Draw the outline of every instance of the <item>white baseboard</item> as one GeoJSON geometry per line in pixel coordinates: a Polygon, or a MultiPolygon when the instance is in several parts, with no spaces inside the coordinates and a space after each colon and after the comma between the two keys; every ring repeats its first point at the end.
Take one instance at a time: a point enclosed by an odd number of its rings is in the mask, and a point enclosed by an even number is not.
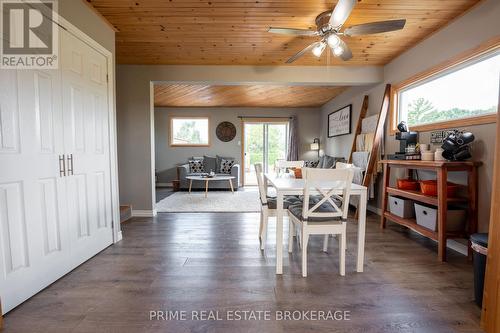
{"type": "Polygon", "coordinates": [[[158,214],[157,213],[156,209],[152,210],[132,210],[132,217],[154,217],[158,214]]]}
{"type": "Polygon", "coordinates": [[[117,238],[114,243],[118,243],[119,242],[123,239],[123,235],[121,229],[117,234],[117,238]]]}
{"type": "MultiPolygon", "coordinates": [[[[468,254],[468,246],[457,241],[452,239],[448,239],[447,242],[447,248],[451,249],[463,255],[467,256],[468,254]]],[[[368,205],[367,210],[380,216],[382,215],[382,210],[379,208],[374,206],[368,205]]]]}
{"type": "Polygon", "coordinates": [[[382,210],[379,208],[371,205],[367,205],[367,210],[371,212],[380,216],[382,215],[382,210]]]}

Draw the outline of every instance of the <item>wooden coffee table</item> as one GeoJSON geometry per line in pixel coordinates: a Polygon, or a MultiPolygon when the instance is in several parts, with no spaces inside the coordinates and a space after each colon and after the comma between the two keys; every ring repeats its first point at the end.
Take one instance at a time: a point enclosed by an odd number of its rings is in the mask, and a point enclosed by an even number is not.
{"type": "Polygon", "coordinates": [[[232,180],[236,178],[233,176],[216,176],[212,177],[192,176],[188,176],[185,178],[190,180],[189,189],[189,193],[191,193],[191,190],[193,181],[204,181],[205,183],[205,197],[209,196],[208,195],[208,188],[209,182],[214,181],[229,181],[230,187],[234,195],[234,188],[232,182],[232,180]]]}

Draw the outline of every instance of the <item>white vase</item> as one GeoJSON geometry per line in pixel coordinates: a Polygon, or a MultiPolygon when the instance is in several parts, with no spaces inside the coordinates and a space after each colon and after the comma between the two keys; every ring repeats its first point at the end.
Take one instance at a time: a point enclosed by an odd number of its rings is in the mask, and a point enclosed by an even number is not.
{"type": "Polygon", "coordinates": [[[423,152],[428,152],[429,150],[429,145],[427,144],[420,144],[420,151],[423,152]]]}
{"type": "Polygon", "coordinates": [[[437,161],[442,161],[446,160],[442,155],[443,151],[445,151],[441,148],[437,148],[434,154],[434,160],[437,161]]]}

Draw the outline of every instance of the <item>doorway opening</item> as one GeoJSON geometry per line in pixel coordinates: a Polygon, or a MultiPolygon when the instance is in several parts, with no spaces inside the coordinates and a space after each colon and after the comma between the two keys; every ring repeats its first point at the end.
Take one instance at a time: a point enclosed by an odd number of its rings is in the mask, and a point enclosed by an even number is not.
{"type": "Polygon", "coordinates": [[[262,163],[264,172],[268,173],[272,173],[276,172],[275,164],[277,160],[281,160],[286,159],[288,144],[289,118],[275,118],[265,119],[243,119],[242,124],[242,170],[243,186],[256,186],[257,182],[254,165],[257,163],[262,163]]]}

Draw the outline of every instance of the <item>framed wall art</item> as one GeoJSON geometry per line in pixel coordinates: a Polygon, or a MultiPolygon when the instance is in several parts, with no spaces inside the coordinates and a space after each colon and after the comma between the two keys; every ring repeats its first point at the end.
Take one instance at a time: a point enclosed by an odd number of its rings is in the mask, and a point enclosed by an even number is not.
{"type": "Polygon", "coordinates": [[[352,108],[352,104],[350,104],[329,114],[328,117],[328,136],[329,138],[337,136],[345,135],[351,133],[351,124],[352,108]]]}

